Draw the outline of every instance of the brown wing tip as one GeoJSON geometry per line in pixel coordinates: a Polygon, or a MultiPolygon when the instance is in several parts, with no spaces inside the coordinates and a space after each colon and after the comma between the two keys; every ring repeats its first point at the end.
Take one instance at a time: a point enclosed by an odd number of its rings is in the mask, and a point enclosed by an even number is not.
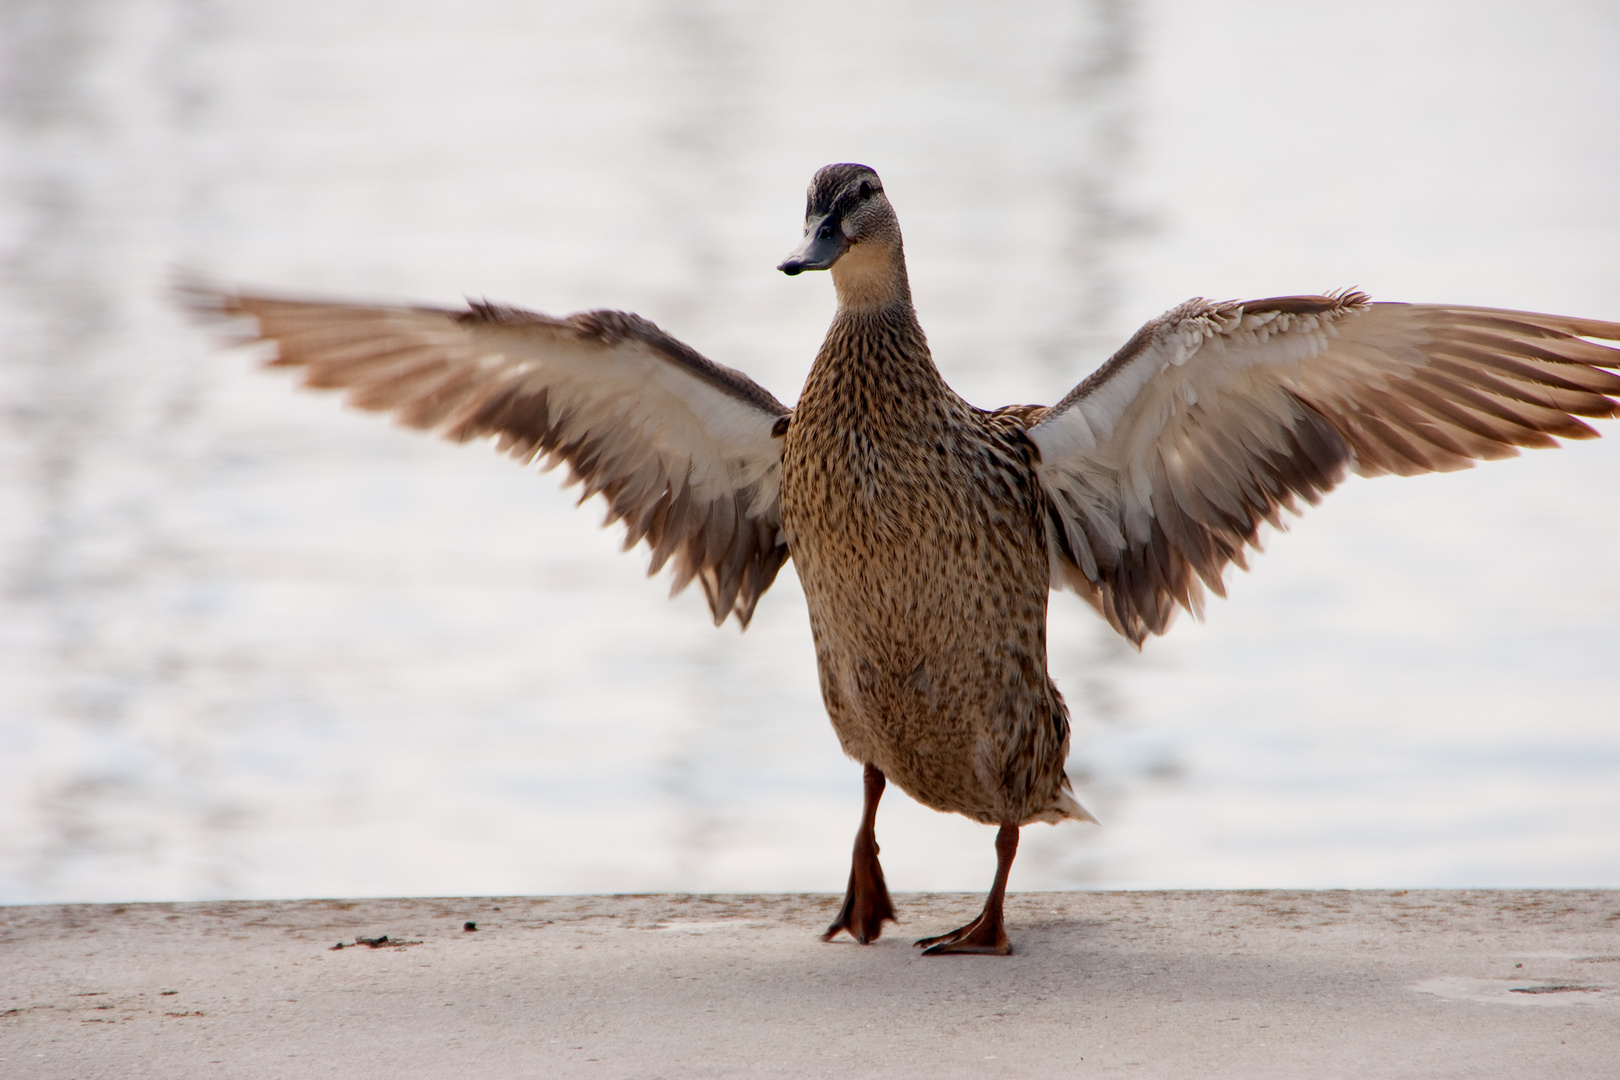
{"type": "Polygon", "coordinates": [[[240,296],[235,290],[199,275],[181,271],[173,276],[168,291],[172,304],[196,323],[210,327],[229,322],[243,313],[240,296]]]}

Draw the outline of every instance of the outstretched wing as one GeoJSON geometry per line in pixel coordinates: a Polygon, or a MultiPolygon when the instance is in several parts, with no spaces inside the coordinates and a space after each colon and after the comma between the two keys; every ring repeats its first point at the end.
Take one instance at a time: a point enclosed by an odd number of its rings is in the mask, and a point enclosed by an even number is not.
{"type": "Polygon", "coordinates": [[[603,310],[559,319],[511,308],[475,303],[464,311],[300,301],[190,289],[186,300],[198,312],[254,317],[257,328],[240,329],[239,339],[274,341],[279,354],[269,365],[303,367],[307,387],[346,389],[349,403],[459,442],[494,435],[499,448],[525,464],[543,456],[544,469],[566,461],[570,483],[583,482],[582,501],[599,492],[608,504],[607,522],[624,521],[627,549],[644,539],[652,551],[650,575],[673,559],[675,592],[696,579],[702,584],[717,625],[733,612],[744,627],[788,555],[779,513],[780,437],[791,411],[744,374],[711,362],[641,317],[603,310]]]}
{"type": "Polygon", "coordinates": [[[1376,303],[1353,293],[1223,303],[1188,302],[1143,327],[1120,352],[1052,408],[1030,418],[1030,435],[1041,452],[1040,479],[1049,499],[1049,532],[1054,587],[1069,586],[1090,600],[1118,631],[1136,643],[1166,630],[1178,605],[1201,613],[1204,586],[1223,596],[1222,571],[1229,561],[1241,565],[1264,520],[1282,527],[1281,509],[1298,512],[1297,497],[1314,504],[1351,470],[1365,476],[1453,470],[1565,439],[1596,436],[1578,417],[1620,416],[1620,350],[1584,339],[1620,340],[1618,323],[1480,308],[1376,303]]]}

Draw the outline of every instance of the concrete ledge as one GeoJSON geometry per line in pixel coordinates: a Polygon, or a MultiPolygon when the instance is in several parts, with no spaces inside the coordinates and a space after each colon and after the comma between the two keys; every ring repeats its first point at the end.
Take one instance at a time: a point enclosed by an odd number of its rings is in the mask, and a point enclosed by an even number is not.
{"type": "Polygon", "coordinates": [[[1620,1074],[1620,891],[1433,891],[1421,892],[1024,893],[1008,898],[1016,956],[920,958],[909,939],[955,926],[976,912],[978,895],[897,896],[904,924],[871,948],[816,940],[837,905],[833,896],[624,896],[43,906],[0,909],[0,1068],[5,1077],[1068,1077],[1115,1074],[1143,1077],[1613,1077],[1620,1074]]]}

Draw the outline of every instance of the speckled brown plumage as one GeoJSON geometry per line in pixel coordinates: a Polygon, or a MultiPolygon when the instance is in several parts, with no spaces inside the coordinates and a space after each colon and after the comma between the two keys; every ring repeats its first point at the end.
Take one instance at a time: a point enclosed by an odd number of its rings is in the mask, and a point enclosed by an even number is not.
{"type": "Polygon", "coordinates": [[[1033,478],[1034,447],[1017,421],[976,410],[950,390],[936,370],[909,302],[839,313],[816,360],[785,437],[781,499],[785,531],[808,601],[824,700],[844,750],[857,760],[874,763],[907,793],[929,806],[993,824],[1073,815],[1062,770],[1069,746],[1066,709],[1046,670],[1045,629],[1049,574],[1041,498],[1033,478]]]}

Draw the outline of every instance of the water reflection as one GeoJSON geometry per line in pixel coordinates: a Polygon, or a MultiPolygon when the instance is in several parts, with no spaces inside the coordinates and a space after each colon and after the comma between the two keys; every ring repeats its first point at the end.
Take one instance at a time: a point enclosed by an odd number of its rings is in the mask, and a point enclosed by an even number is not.
{"type": "MultiPolygon", "coordinates": [[[[791,400],[831,314],[830,286],[771,272],[794,238],[805,178],[829,160],[871,161],[900,206],[919,309],[946,377],[975,403],[1052,400],[1150,314],[1201,290],[1224,296],[1358,283],[1418,299],[1469,299],[1614,316],[1620,229],[1606,186],[1620,164],[1604,23],[1573,5],[1537,31],[1504,6],[1469,50],[1427,52],[1423,68],[1488,96],[1500,70],[1530,73],[1488,111],[1504,145],[1545,142],[1574,241],[1505,170],[1456,170],[1420,154],[1446,133],[1401,123],[1428,83],[1369,82],[1380,132],[1404,156],[1380,170],[1327,141],[1240,134],[1201,111],[1218,76],[1241,117],[1292,117],[1307,106],[1210,58],[1280,56],[1282,42],[1339,40],[1331,12],[1205,22],[1170,3],[1033,3],[1005,13],[971,3],[781,6],[627,0],[586,6],[497,0],[404,13],[377,0],[275,4],[31,2],[4,6],[5,267],[0,512],[0,900],[841,887],[859,803],[859,771],[840,756],[819,704],[801,596],[786,572],[745,634],[712,630],[696,595],[670,602],[569,497],[487,453],[395,431],[213,355],[163,299],[174,266],[271,286],[449,301],[464,291],[563,312],[608,305],[637,311],[791,400]],[[1566,142],[1523,137],[1555,106],[1588,121],[1566,142]],[[1358,185],[1355,200],[1313,198],[1322,177],[1358,185]]],[[[1014,886],[1187,884],[1616,884],[1620,737],[1601,714],[1614,695],[1620,572],[1595,544],[1618,528],[1614,441],[1429,482],[1345,487],[1234,585],[1235,602],[1136,655],[1069,596],[1052,606],[1052,665],[1076,718],[1074,774],[1107,827],[1029,830],[1014,886]]],[[[988,831],[890,797],[879,825],[894,888],[982,888],[993,864],[988,831]]],[[[1353,61],[1325,46],[1316,65],[1353,61]]]]}
{"type": "MultiPolygon", "coordinates": [[[[709,631],[690,596],[670,606],[543,482],[504,474],[499,461],[410,442],[211,358],[162,304],[166,276],[177,263],[270,283],[444,295],[445,282],[566,309],[608,303],[640,310],[791,398],[830,314],[826,289],[784,289],[768,269],[793,240],[803,179],[824,160],[873,158],[904,199],[936,350],[966,392],[991,403],[1034,395],[1104,331],[1131,45],[1122,5],[1050,6],[1009,21],[964,4],[931,11],[848,9],[871,32],[828,43],[814,31],[839,12],[749,14],[718,4],[625,3],[593,12],[489,2],[486,17],[396,22],[384,7],[355,0],[323,17],[368,36],[308,35],[309,11],[71,5],[13,7],[6,126],[25,166],[9,197],[22,232],[9,261],[10,498],[24,505],[7,537],[9,818],[0,892],[10,899],[615,888],[835,888],[841,880],[859,775],[837,752],[820,710],[796,583],[786,574],[748,636],[709,631]],[[484,147],[450,124],[398,126],[414,110],[512,136],[484,147]],[[558,62],[540,66],[508,40],[515,21],[558,62]],[[1032,125],[995,126],[987,103],[1028,113],[1032,125]],[[1004,328],[990,339],[975,305],[999,312],[1004,328]],[[379,251],[396,253],[387,275],[364,277],[379,251]]],[[[913,830],[914,886],[976,882],[948,849],[989,847],[977,833],[893,810],[895,838],[913,830]]],[[[1078,699],[1117,699],[1094,656],[1073,655],[1078,699]]]]}

